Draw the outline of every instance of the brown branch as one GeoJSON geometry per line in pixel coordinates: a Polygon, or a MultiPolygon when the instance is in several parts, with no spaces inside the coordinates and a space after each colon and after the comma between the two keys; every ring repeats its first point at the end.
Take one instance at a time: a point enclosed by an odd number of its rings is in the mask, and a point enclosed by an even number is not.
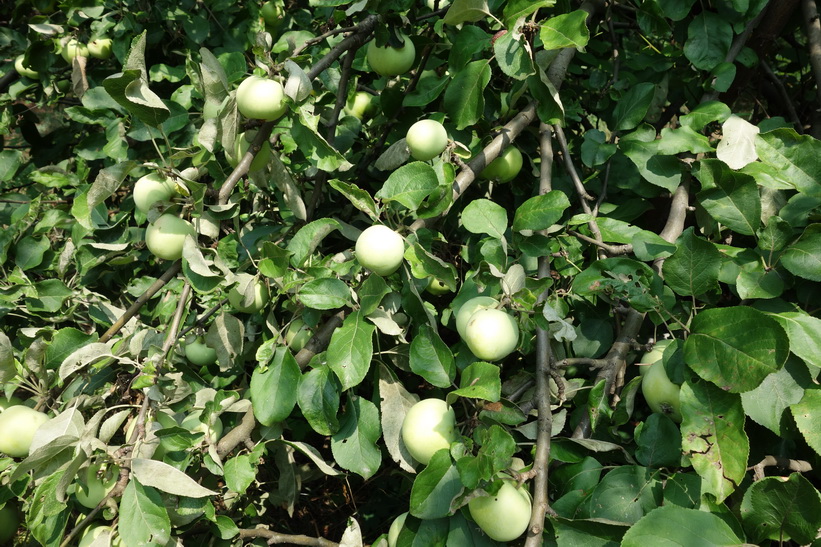
{"type": "Polygon", "coordinates": [[[304,535],[295,535],[278,533],[262,528],[254,529],[239,529],[239,538],[266,538],[268,544],[286,544],[304,546],[329,547],[336,547],[340,544],[320,537],[312,537],[304,535]]]}
{"type": "Polygon", "coordinates": [[[370,15],[357,25],[355,33],[347,37],[343,40],[313,66],[307,73],[309,80],[314,80],[321,73],[325,70],[344,53],[349,50],[361,47],[372,32],[380,20],[380,16],[376,15],[370,15]]]}
{"type": "Polygon", "coordinates": [[[633,246],[630,244],[614,245],[610,245],[589,237],[573,230],[568,230],[568,233],[579,239],[597,246],[605,251],[609,256],[619,256],[629,254],[633,252],[633,246]]]}
{"type": "Polygon", "coordinates": [[[573,366],[586,366],[590,368],[595,368],[600,369],[606,367],[611,362],[607,359],[602,359],[579,357],[570,357],[562,360],[559,364],[561,368],[567,368],[573,366]]]}
{"type": "Polygon", "coordinates": [[[765,477],[764,469],[767,467],[777,467],[791,471],[801,473],[807,473],[813,470],[811,463],[801,460],[795,460],[777,456],[767,455],[762,461],[755,465],[747,468],[748,471],[754,471],[754,480],[759,481],[765,477]]]}
{"type": "Polygon", "coordinates": [[[821,20],[819,20],[819,14],[815,0],[802,0],[802,7],[803,21],[807,36],[810,61],[816,85],[816,92],[819,103],[819,108],[821,108],[821,20]]]}
{"type": "Polygon", "coordinates": [[[265,142],[269,139],[275,125],[275,121],[266,121],[259,129],[248,149],[240,160],[237,165],[219,188],[218,198],[218,202],[221,206],[227,204],[230,196],[237,184],[248,171],[255,157],[262,147],[265,142]]]}

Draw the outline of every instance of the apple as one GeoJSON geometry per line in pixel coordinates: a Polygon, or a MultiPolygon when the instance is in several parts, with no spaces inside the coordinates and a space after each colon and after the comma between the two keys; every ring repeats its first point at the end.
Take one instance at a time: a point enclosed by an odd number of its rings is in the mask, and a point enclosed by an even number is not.
{"type": "Polygon", "coordinates": [[[439,279],[433,276],[430,276],[428,284],[425,289],[429,294],[436,296],[442,295],[451,292],[451,289],[439,279]]]}
{"type": "MultiPolygon", "coordinates": [[[[249,130],[237,136],[233,158],[228,157],[229,164],[235,168],[250,148],[251,144],[256,136],[257,130],[249,130]]],[[[270,142],[266,140],[263,143],[259,151],[253,159],[249,168],[249,172],[260,170],[266,167],[271,157],[272,153],[270,142]]]]}
{"type": "Polygon", "coordinates": [[[448,447],[457,437],[455,412],[444,400],[433,398],[420,400],[410,408],[405,416],[401,429],[401,434],[404,445],[413,458],[426,466],[436,451],[448,447]]]}
{"type": "Polygon", "coordinates": [[[281,84],[277,81],[252,75],[241,82],[236,93],[237,106],[241,114],[248,118],[270,121],[278,119],[287,111],[284,90],[281,84]]]}
{"type": "Polygon", "coordinates": [[[92,57],[105,60],[110,58],[112,54],[112,40],[108,38],[97,38],[88,43],[87,47],[89,55],[92,57]]]}
{"type": "Polygon", "coordinates": [[[102,525],[96,525],[88,528],[84,531],[78,544],[78,547],[89,547],[95,544],[96,540],[101,536],[105,534],[108,535],[110,543],[107,543],[112,547],[122,547],[122,542],[119,536],[115,537],[113,527],[102,525]]]}
{"type": "Polygon", "coordinates": [[[63,46],[60,52],[67,63],[72,64],[75,57],[79,56],[84,57],[89,57],[89,50],[87,45],[75,39],[69,39],[63,46]]]}
{"type": "Polygon", "coordinates": [[[447,133],[443,125],[439,121],[428,119],[415,122],[408,130],[406,136],[406,143],[412,157],[417,160],[424,161],[430,160],[439,155],[444,151],[448,143],[448,138],[447,133]]]}
{"type": "Polygon", "coordinates": [[[477,311],[481,309],[489,309],[496,308],[500,303],[493,298],[488,296],[477,296],[466,301],[456,312],[456,325],[457,331],[463,340],[466,335],[466,327],[471,316],[477,311]]]}
{"type": "Polygon", "coordinates": [[[661,361],[665,349],[672,343],[673,339],[663,339],[658,341],[657,341],[651,351],[645,353],[637,363],[639,367],[640,375],[644,376],[654,363],[661,361]]]}
{"type": "Polygon", "coordinates": [[[115,465],[106,465],[98,463],[89,465],[81,475],[75,495],[78,502],[83,506],[89,509],[95,508],[114,487],[119,479],[119,467],[115,465]]]}
{"type": "Polygon", "coordinates": [[[18,74],[25,77],[32,79],[39,79],[39,73],[31,68],[24,65],[24,55],[21,54],[16,57],[14,63],[14,67],[18,74]]]}
{"type": "Polygon", "coordinates": [[[172,214],[167,213],[162,215],[153,223],[148,226],[146,230],[145,241],[148,248],[156,257],[167,260],[176,260],[182,257],[183,244],[187,235],[196,236],[196,231],[191,223],[172,214]]]}
{"type": "Polygon", "coordinates": [[[396,547],[399,535],[404,525],[406,519],[409,513],[405,512],[396,517],[393,521],[389,529],[387,540],[389,547],[396,547]]]}
{"type": "Polygon", "coordinates": [[[438,0],[438,8],[436,6],[437,0],[426,0],[426,3],[429,9],[433,10],[437,9],[442,9],[450,5],[450,0],[438,0]]]}
{"type": "Polygon", "coordinates": [[[403,239],[398,233],[383,225],[373,225],[362,232],[357,239],[355,246],[356,257],[360,264],[371,271],[382,276],[388,276],[395,272],[402,264],[405,248],[403,239]]]}
{"type": "Polygon", "coordinates": [[[255,313],[263,309],[268,302],[269,298],[269,292],[267,287],[263,281],[247,273],[241,273],[237,275],[238,283],[228,293],[229,302],[233,308],[241,312],[248,313],[255,313]],[[254,284],[251,290],[253,294],[253,298],[245,301],[246,289],[252,282],[254,284]]]}
{"type": "Polygon", "coordinates": [[[523,160],[521,152],[514,146],[509,146],[481,172],[480,177],[487,179],[496,180],[501,183],[505,183],[511,181],[520,171],[523,164],[523,160]]]}
{"type": "Polygon", "coordinates": [[[7,501],[1,509],[0,507],[0,545],[10,544],[18,529],[20,522],[19,514],[16,508],[12,502],[7,501]]]}
{"type": "Polygon", "coordinates": [[[198,336],[189,340],[184,347],[184,352],[187,359],[195,365],[208,367],[214,365],[217,361],[217,354],[216,350],[207,345],[203,336],[198,336]]]}
{"type": "Polygon", "coordinates": [[[302,319],[297,318],[291,321],[286,330],[285,335],[286,344],[295,352],[299,352],[312,337],[312,332],[304,323],[302,319]]]}
{"type": "Polygon", "coordinates": [[[472,314],[465,328],[465,334],[463,339],[471,351],[476,357],[485,361],[494,361],[502,359],[515,350],[518,345],[519,337],[518,325],[514,317],[502,310],[496,309],[481,309],[472,314]]]}
{"type": "Polygon", "coordinates": [[[194,411],[182,420],[181,428],[182,427],[194,433],[204,433],[211,443],[218,441],[223,432],[223,425],[221,419],[212,415],[211,420],[211,424],[206,424],[201,421],[201,411],[194,411]]]}
{"type": "Polygon", "coordinates": [[[374,96],[364,91],[358,91],[348,100],[344,109],[347,114],[355,117],[361,120],[366,116],[371,114],[375,109],[375,105],[373,100],[374,96]]]}
{"type": "Polygon", "coordinates": [[[660,360],[649,366],[647,371],[642,378],[642,392],[648,404],[653,411],[665,414],[679,424],[682,420],[682,416],[680,410],[680,386],[672,382],[667,375],[663,362],[660,360]]]}
{"type": "Polygon", "coordinates": [[[176,185],[173,180],[164,177],[156,173],[152,173],[139,178],[134,185],[133,192],[133,199],[138,210],[146,214],[154,203],[169,201],[176,192],[176,185]]]}
{"type": "Polygon", "coordinates": [[[263,4],[260,10],[260,14],[267,25],[274,26],[278,25],[281,21],[284,14],[283,8],[281,4],[274,0],[269,0],[263,4]]]}
{"type": "Polygon", "coordinates": [[[400,31],[397,36],[403,43],[402,47],[395,48],[387,44],[381,47],[373,40],[369,43],[366,54],[367,61],[372,70],[378,74],[384,76],[393,76],[406,73],[412,66],[416,55],[414,43],[404,34],[400,31]]]}
{"type": "Polygon", "coordinates": [[[471,499],[468,503],[470,515],[477,524],[491,539],[501,542],[510,542],[521,536],[527,530],[531,516],[532,504],[529,492],[523,487],[517,487],[513,481],[505,480],[497,493],[492,496],[482,496],[471,499]]]}
{"type": "Polygon", "coordinates": [[[21,458],[28,456],[30,447],[35,433],[39,427],[49,420],[48,415],[22,405],[10,406],[0,414],[0,452],[12,457],[21,458]]]}

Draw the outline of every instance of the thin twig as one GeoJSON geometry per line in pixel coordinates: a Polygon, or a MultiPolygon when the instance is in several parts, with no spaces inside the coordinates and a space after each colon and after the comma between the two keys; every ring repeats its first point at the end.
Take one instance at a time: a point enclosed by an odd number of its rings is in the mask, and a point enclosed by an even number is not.
{"type": "Polygon", "coordinates": [[[239,538],[266,538],[269,545],[276,544],[286,544],[304,546],[329,547],[336,547],[340,544],[320,537],[312,537],[304,535],[295,535],[278,533],[262,528],[254,529],[239,529],[239,538]]]}

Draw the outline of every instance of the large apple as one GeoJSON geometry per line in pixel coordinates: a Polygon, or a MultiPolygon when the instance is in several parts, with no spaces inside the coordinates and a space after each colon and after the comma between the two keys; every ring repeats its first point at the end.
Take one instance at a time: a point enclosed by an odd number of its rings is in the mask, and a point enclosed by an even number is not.
{"type": "Polygon", "coordinates": [[[19,513],[13,502],[7,501],[4,506],[0,509],[0,545],[5,545],[10,544],[16,533],[20,523],[19,513]]]}
{"type": "Polygon", "coordinates": [[[23,76],[31,79],[35,79],[39,78],[39,73],[31,68],[24,64],[24,55],[23,54],[16,56],[14,63],[15,69],[20,76],[23,76]]]}
{"type": "Polygon", "coordinates": [[[515,350],[518,345],[519,337],[518,325],[514,317],[502,310],[494,309],[482,309],[472,314],[465,328],[465,335],[463,339],[471,351],[476,357],[485,361],[496,361],[502,359],[515,350]]]}
{"type": "Polygon", "coordinates": [[[97,38],[88,43],[87,47],[89,55],[95,58],[104,60],[110,58],[112,54],[112,47],[113,41],[109,38],[97,38]]]}
{"type": "Polygon", "coordinates": [[[115,465],[105,465],[99,463],[89,465],[81,474],[78,483],[78,487],[75,493],[75,497],[80,504],[89,509],[94,509],[114,487],[119,479],[119,467],[115,465]]]}
{"type": "Polygon", "coordinates": [[[424,161],[430,160],[439,155],[444,151],[448,143],[448,139],[447,132],[442,124],[436,120],[426,119],[415,122],[408,130],[406,136],[406,143],[412,157],[417,160],[424,161]]]}
{"type": "Polygon", "coordinates": [[[663,362],[660,360],[649,366],[647,371],[642,378],[642,392],[648,404],[653,411],[665,414],[679,424],[682,420],[682,416],[680,410],[680,386],[672,382],[667,375],[663,362]]]}
{"type": "Polygon", "coordinates": [[[403,43],[401,47],[395,48],[387,44],[381,47],[377,46],[376,42],[372,40],[367,47],[366,57],[369,65],[374,72],[383,76],[393,76],[406,73],[412,67],[416,53],[414,43],[403,33],[399,31],[398,36],[403,43]]]}
{"type": "Polygon", "coordinates": [[[133,188],[133,199],[138,210],[147,213],[152,205],[158,202],[170,201],[172,197],[176,192],[176,185],[173,180],[162,176],[157,173],[151,173],[138,179],[133,188]]]}
{"type": "Polygon", "coordinates": [[[237,275],[237,285],[230,290],[228,294],[229,302],[233,308],[241,312],[248,313],[255,313],[263,309],[268,302],[269,298],[269,292],[267,287],[263,281],[247,273],[241,273],[237,275]],[[247,302],[245,299],[247,291],[249,295],[247,302]],[[250,291],[247,288],[252,284],[250,291]]]}
{"type": "Polygon", "coordinates": [[[506,183],[513,179],[521,170],[523,163],[523,158],[521,152],[514,146],[509,146],[481,172],[480,177],[487,179],[495,180],[501,183],[506,183]]]}
{"type": "Polygon", "coordinates": [[[75,39],[68,39],[62,47],[60,52],[67,63],[71,64],[76,56],[89,57],[89,50],[87,45],[75,39]]]}
{"type": "Polygon", "coordinates": [[[37,429],[49,419],[48,415],[22,405],[9,407],[0,414],[0,452],[12,457],[21,458],[28,456],[30,447],[37,429]]]}
{"type": "Polygon", "coordinates": [[[248,118],[270,121],[278,119],[287,111],[284,90],[281,84],[277,81],[252,75],[241,82],[236,93],[237,106],[241,114],[248,118]]]}
{"type": "Polygon", "coordinates": [[[665,350],[672,342],[672,339],[663,339],[656,342],[652,349],[644,354],[637,362],[639,369],[640,375],[644,376],[655,362],[661,361],[665,350]]]}
{"type": "Polygon", "coordinates": [[[408,411],[404,419],[401,429],[401,434],[404,445],[413,458],[426,466],[432,457],[438,450],[449,447],[457,439],[456,420],[454,411],[444,400],[433,398],[422,400],[412,406],[408,411]]]}
{"type": "Polygon", "coordinates": [[[181,258],[185,239],[187,235],[195,236],[196,232],[191,223],[172,214],[166,213],[159,217],[153,224],[149,224],[146,230],[145,241],[148,248],[156,257],[167,260],[176,260],[181,258]]]}
{"type": "Polygon", "coordinates": [[[471,499],[468,503],[470,515],[477,524],[491,539],[501,542],[510,542],[521,536],[527,529],[531,517],[532,504],[529,492],[523,487],[517,487],[513,481],[505,480],[497,493],[492,496],[482,496],[471,499]]]}
{"type": "Polygon", "coordinates": [[[373,225],[362,232],[356,241],[355,248],[356,257],[360,264],[371,271],[382,276],[389,276],[401,266],[404,255],[404,240],[398,233],[383,225],[373,225]]]}
{"type": "Polygon", "coordinates": [[[217,354],[216,350],[207,345],[203,336],[197,336],[187,341],[184,347],[184,352],[187,359],[193,364],[201,367],[204,366],[208,367],[214,365],[217,361],[217,354]]]}
{"type": "Polygon", "coordinates": [[[466,336],[466,327],[471,316],[480,309],[490,309],[495,308],[499,305],[498,301],[491,297],[487,296],[477,296],[466,301],[457,311],[455,320],[457,331],[463,340],[466,336]]]}

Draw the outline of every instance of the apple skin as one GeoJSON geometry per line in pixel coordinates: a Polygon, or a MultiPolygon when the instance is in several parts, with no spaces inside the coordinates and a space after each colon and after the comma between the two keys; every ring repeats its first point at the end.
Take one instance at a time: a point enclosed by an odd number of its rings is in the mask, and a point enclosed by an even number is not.
{"type": "Polygon", "coordinates": [[[211,425],[207,425],[200,420],[201,411],[196,411],[189,414],[182,422],[180,426],[191,431],[194,433],[205,433],[211,442],[217,442],[223,433],[223,425],[221,420],[219,417],[213,418],[213,421],[211,425]]]}
{"type": "Polygon", "coordinates": [[[465,328],[465,335],[463,339],[473,354],[479,359],[490,362],[502,359],[514,351],[518,345],[519,337],[518,325],[514,317],[504,311],[496,309],[482,309],[472,314],[465,328]]]}
{"type": "Polygon", "coordinates": [[[417,121],[408,130],[406,136],[406,142],[412,157],[417,160],[426,161],[434,158],[442,153],[447,146],[448,142],[447,132],[442,124],[435,120],[426,119],[417,121]]]}
{"type": "Polygon", "coordinates": [[[147,248],[157,257],[166,260],[176,260],[181,259],[185,237],[189,235],[196,237],[196,231],[191,223],[172,214],[166,213],[159,217],[153,224],[149,224],[146,230],[145,240],[147,248]]]}
{"type": "Polygon", "coordinates": [[[483,496],[471,499],[468,503],[469,512],[476,523],[491,539],[501,542],[510,542],[521,536],[527,529],[530,520],[532,505],[529,493],[522,487],[517,488],[512,481],[505,481],[499,491],[493,496],[483,496]]]}
{"type": "Polygon", "coordinates": [[[466,327],[471,316],[480,309],[492,309],[498,306],[498,301],[491,297],[487,296],[477,296],[465,302],[456,312],[456,325],[457,331],[463,340],[466,336],[466,327]]]}
{"type": "Polygon", "coordinates": [[[362,232],[356,241],[355,250],[356,257],[360,264],[369,270],[381,276],[387,276],[397,271],[402,263],[405,251],[403,238],[397,233],[384,225],[373,225],[362,232]]]}
{"type": "Polygon", "coordinates": [[[655,412],[665,414],[677,423],[681,423],[682,417],[680,410],[680,386],[670,381],[666,373],[663,362],[660,360],[652,364],[642,378],[642,392],[650,408],[655,412]]]}
{"type": "Polygon", "coordinates": [[[49,415],[22,405],[17,405],[9,407],[0,414],[0,452],[15,458],[23,458],[29,455],[29,449],[36,431],[42,425],[49,420],[49,415]]]}
{"type": "Polygon", "coordinates": [[[106,532],[108,532],[110,538],[112,538],[110,543],[111,547],[122,547],[122,542],[120,536],[114,537],[113,527],[102,525],[90,527],[84,531],[78,544],[78,547],[89,547],[94,544],[96,539],[106,532]]]}
{"type": "Polygon", "coordinates": [[[408,72],[413,65],[416,54],[415,47],[412,41],[403,33],[399,31],[398,36],[403,42],[402,48],[394,48],[387,44],[383,47],[379,47],[374,40],[369,42],[366,54],[367,61],[372,70],[378,74],[384,76],[395,76],[408,72]]]}
{"type": "Polygon", "coordinates": [[[15,536],[20,523],[19,513],[14,505],[11,501],[7,501],[0,511],[0,545],[11,544],[11,540],[15,536]]]}
{"type": "Polygon", "coordinates": [[[237,106],[241,114],[247,118],[271,121],[278,119],[287,111],[284,90],[281,84],[277,81],[256,76],[250,76],[241,82],[236,92],[237,106]]]}
{"type": "MultiPolygon", "coordinates": [[[[249,149],[257,133],[256,130],[249,130],[237,136],[233,158],[227,157],[229,164],[235,168],[249,149]]],[[[266,140],[263,143],[259,151],[253,159],[249,168],[249,172],[260,170],[266,167],[271,157],[272,153],[270,142],[266,140]]]]}
{"type": "Polygon", "coordinates": [[[639,372],[641,376],[645,375],[651,367],[651,365],[661,360],[665,350],[673,340],[669,339],[663,339],[658,341],[657,341],[651,351],[645,353],[637,363],[639,367],[639,372]]]}
{"type": "MultiPolygon", "coordinates": [[[[442,9],[450,5],[450,0],[439,0],[438,5],[438,9],[442,9]]],[[[436,0],[426,0],[426,4],[428,8],[432,10],[436,9],[436,0]]]]}
{"type": "Polygon", "coordinates": [[[92,464],[87,467],[75,493],[76,500],[83,506],[89,509],[94,509],[102,500],[115,486],[119,478],[119,469],[116,465],[106,466],[99,464],[92,464]]]}
{"type": "Polygon", "coordinates": [[[16,57],[14,63],[14,67],[18,74],[25,77],[32,79],[39,79],[39,73],[31,68],[24,65],[24,55],[21,54],[16,57]]]}
{"type": "Polygon", "coordinates": [[[176,192],[176,185],[171,179],[165,178],[156,173],[152,173],[139,178],[134,185],[133,192],[133,197],[136,208],[144,213],[148,212],[153,204],[158,202],[169,201],[176,192]]]}
{"type": "Polygon", "coordinates": [[[425,289],[428,293],[435,296],[439,296],[451,292],[450,288],[446,285],[439,279],[435,277],[431,276],[429,280],[428,284],[425,289]]]}
{"type": "Polygon", "coordinates": [[[312,337],[312,332],[304,323],[302,319],[297,318],[292,321],[287,328],[285,334],[285,342],[294,353],[299,352],[312,337]]]}
{"type": "Polygon", "coordinates": [[[186,343],[184,350],[185,355],[189,362],[198,366],[211,366],[217,363],[217,351],[206,344],[204,337],[199,336],[186,343]]]}
{"type": "Polygon", "coordinates": [[[89,55],[94,58],[105,60],[110,58],[112,54],[112,47],[113,43],[111,39],[107,38],[98,38],[88,43],[87,47],[89,55]]]}
{"type": "Polygon", "coordinates": [[[422,400],[412,406],[408,411],[404,419],[401,430],[401,434],[404,445],[413,458],[424,465],[428,464],[435,452],[444,448],[448,448],[457,437],[455,412],[444,400],[433,398],[422,400]]]}
{"type": "Polygon", "coordinates": [[[267,25],[272,26],[277,26],[281,21],[284,13],[283,8],[280,3],[274,0],[269,0],[263,4],[260,10],[260,14],[267,25]]]}
{"type": "Polygon", "coordinates": [[[396,547],[399,535],[404,525],[406,519],[409,513],[405,512],[396,517],[392,523],[389,529],[387,537],[388,547],[396,547]]]}
{"type": "Polygon", "coordinates": [[[374,100],[374,96],[364,91],[357,91],[354,95],[346,104],[345,108],[345,112],[350,115],[362,120],[367,116],[373,113],[376,107],[374,100]]]}
{"type": "Polygon", "coordinates": [[[233,308],[241,312],[248,313],[255,313],[263,309],[268,302],[270,294],[267,287],[263,281],[258,278],[255,282],[252,275],[246,273],[242,273],[237,276],[239,282],[237,286],[233,287],[228,294],[229,302],[233,308]],[[243,305],[244,292],[240,292],[239,287],[245,287],[249,283],[255,283],[254,288],[254,301],[247,305],[243,305]]]}
{"type": "Polygon", "coordinates": [[[89,57],[89,50],[87,45],[75,39],[69,39],[63,46],[60,52],[66,62],[71,64],[76,56],[89,57]]]}
{"type": "Polygon", "coordinates": [[[514,146],[509,146],[481,172],[480,176],[485,179],[496,180],[501,183],[505,183],[511,181],[520,171],[523,165],[523,158],[521,152],[514,146]]]}

